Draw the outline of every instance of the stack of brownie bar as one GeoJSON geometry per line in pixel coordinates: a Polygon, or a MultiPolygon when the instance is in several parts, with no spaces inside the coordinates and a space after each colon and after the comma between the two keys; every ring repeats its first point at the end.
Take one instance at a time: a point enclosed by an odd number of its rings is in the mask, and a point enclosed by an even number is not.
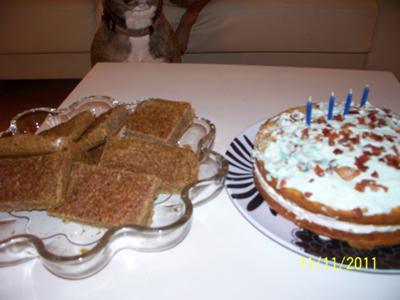
{"type": "Polygon", "coordinates": [[[97,118],[89,111],[82,112],[66,122],[35,135],[25,134],[0,139],[0,210],[5,211],[28,210],[47,210],[48,214],[66,219],[103,227],[108,227],[131,224],[146,226],[151,224],[154,201],[160,193],[178,194],[185,186],[197,180],[199,165],[198,156],[188,147],[181,147],[176,143],[193,122],[194,112],[190,103],[158,99],[149,99],[139,103],[132,113],[123,105],[118,105],[97,118]],[[124,134],[120,134],[122,127],[124,134]]]}

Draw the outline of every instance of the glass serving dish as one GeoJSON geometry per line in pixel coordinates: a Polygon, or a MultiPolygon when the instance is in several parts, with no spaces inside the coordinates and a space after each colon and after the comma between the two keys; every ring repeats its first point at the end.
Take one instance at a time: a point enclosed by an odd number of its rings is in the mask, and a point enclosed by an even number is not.
{"type": "MultiPolygon", "coordinates": [[[[215,127],[208,119],[196,117],[193,124],[185,133],[179,142],[180,145],[188,145],[199,155],[201,163],[199,172],[198,181],[184,188],[180,195],[171,195],[161,194],[155,201],[152,223],[149,227],[130,225],[108,228],[101,228],[65,220],[47,215],[46,211],[34,211],[0,212],[0,267],[9,266],[25,262],[32,259],[39,259],[48,270],[58,276],[70,279],[80,279],[93,275],[107,265],[112,258],[119,250],[128,248],[139,251],[161,251],[173,247],[183,240],[190,229],[193,207],[201,205],[214,198],[223,188],[228,165],[226,160],[219,154],[211,150],[215,136],[215,127]]],[[[51,108],[35,108],[21,113],[13,118],[8,129],[0,133],[0,137],[19,134],[34,133],[57,125],[66,121],[78,113],[89,109],[97,116],[118,104],[118,101],[106,96],[90,96],[81,99],[66,108],[59,109],[51,108]]],[[[128,104],[128,108],[133,111],[139,101],[128,104]]],[[[123,137],[123,128],[120,133],[123,137]]]]}

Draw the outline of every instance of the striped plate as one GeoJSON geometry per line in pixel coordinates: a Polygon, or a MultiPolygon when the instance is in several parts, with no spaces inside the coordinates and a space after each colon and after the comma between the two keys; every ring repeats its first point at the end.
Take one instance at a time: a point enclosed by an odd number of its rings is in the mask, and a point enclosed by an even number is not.
{"type": "Polygon", "coordinates": [[[321,237],[307,230],[302,229],[279,215],[268,206],[256,189],[253,179],[253,160],[252,153],[254,140],[260,126],[265,121],[261,121],[251,126],[233,139],[226,152],[225,157],[229,163],[229,170],[225,183],[227,191],[234,205],[249,222],[263,234],[284,247],[307,258],[305,267],[309,268],[309,258],[320,263],[321,268],[327,264],[337,269],[340,262],[345,262],[340,265],[342,269],[365,272],[388,274],[400,274],[400,245],[391,247],[384,247],[371,250],[362,250],[353,248],[344,242],[321,237]],[[355,265],[355,258],[360,258],[364,263],[355,265]],[[365,262],[369,262],[368,266],[365,262]]]}

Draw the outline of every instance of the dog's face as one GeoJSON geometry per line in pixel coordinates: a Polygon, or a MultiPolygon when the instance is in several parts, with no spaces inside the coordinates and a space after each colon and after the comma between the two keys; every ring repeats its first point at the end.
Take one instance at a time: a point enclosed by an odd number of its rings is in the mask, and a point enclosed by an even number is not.
{"type": "Polygon", "coordinates": [[[105,0],[107,6],[111,9],[122,18],[125,19],[126,25],[129,29],[141,29],[146,28],[152,25],[153,19],[160,11],[162,6],[162,0],[105,0]]]}

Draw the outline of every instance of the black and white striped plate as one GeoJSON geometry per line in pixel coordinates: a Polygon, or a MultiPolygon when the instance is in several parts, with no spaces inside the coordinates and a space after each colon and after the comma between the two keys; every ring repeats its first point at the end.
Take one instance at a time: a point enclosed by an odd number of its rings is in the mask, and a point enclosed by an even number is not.
{"type": "Polygon", "coordinates": [[[256,189],[253,179],[253,162],[252,153],[254,137],[263,121],[257,123],[250,127],[233,139],[224,156],[229,161],[229,170],[225,183],[227,191],[234,205],[247,220],[263,234],[284,247],[307,258],[301,260],[303,268],[326,267],[328,263],[331,267],[364,272],[391,274],[400,274],[400,245],[391,247],[384,247],[371,250],[361,250],[350,247],[347,243],[336,240],[322,238],[312,232],[298,227],[279,215],[268,206],[256,189]]]}

